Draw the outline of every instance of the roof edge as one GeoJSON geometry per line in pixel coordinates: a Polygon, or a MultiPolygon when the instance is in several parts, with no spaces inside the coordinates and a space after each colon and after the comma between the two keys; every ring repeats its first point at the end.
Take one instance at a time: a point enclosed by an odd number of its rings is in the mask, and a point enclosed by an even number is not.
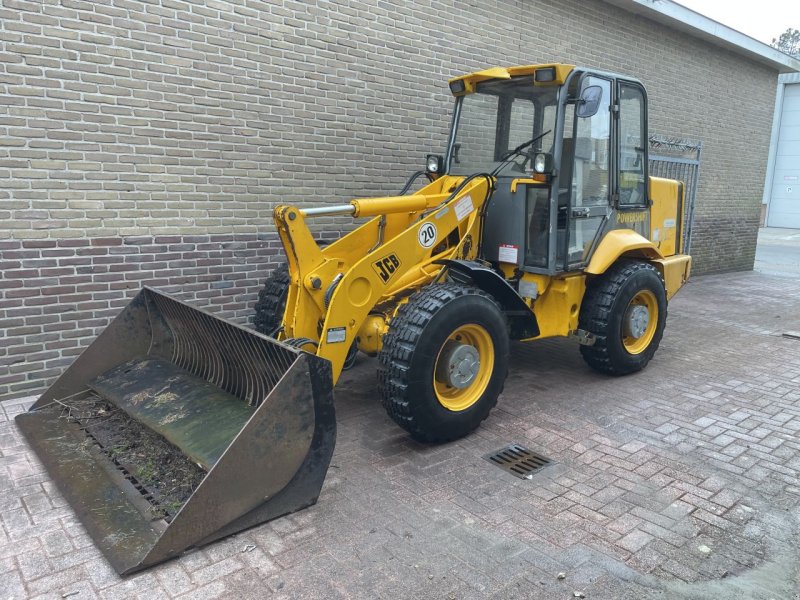
{"type": "Polygon", "coordinates": [[[663,24],[771,67],[781,73],[791,73],[800,71],[800,61],[772,47],[671,0],[602,0],[608,3],[663,24]]]}

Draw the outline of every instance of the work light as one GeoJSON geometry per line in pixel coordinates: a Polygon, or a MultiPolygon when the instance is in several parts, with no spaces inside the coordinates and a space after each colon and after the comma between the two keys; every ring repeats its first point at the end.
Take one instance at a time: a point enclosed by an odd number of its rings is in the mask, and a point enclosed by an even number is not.
{"type": "Polygon", "coordinates": [[[552,170],[552,156],[547,153],[537,153],[534,158],[533,163],[533,168],[536,173],[550,173],[552,170]]]}
{"type": "Polygon", "coordinates": [[[443,170],[443,157],[439,155],[426,155],[426,170],[428,173],[437,174],[441,173],[443,170]]]}
{"type": "Polygon", "coordinates": [[[465,91],[466,87],[464,80],[458,79],[460,80],[453,81],[449,83],[449,87],[452,93],[455,95],[463,93],[465,91]]]}
{"type": "Polygon", "coordinates": [[[554,67],[544,68],[536,69],[534,76],[534,81],[538,83],[547,83],[555,81],[556,75],[556,71],[554,67]]]}

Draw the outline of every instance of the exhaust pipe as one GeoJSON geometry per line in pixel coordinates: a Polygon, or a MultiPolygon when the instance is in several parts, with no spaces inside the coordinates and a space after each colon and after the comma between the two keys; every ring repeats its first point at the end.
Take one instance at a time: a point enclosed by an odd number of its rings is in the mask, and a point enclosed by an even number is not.
{"type": "Polygon", "coordinates": [[[30,409],[16,417],[17,424],[94,541],[118,573],[129,574],[234,533],[316,503],[335,445],[336,431],[330,362],[223,320],[149,288],[144,288],[30,409]]]}

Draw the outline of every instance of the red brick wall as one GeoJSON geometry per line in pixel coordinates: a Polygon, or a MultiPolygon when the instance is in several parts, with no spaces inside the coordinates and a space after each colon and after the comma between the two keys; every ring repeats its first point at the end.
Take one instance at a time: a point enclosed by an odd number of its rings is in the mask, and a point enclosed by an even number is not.
{"type": "Polygon", "coordinates": [[[0,330],[3,336],[0,348],[0,399],[39,392],[57,377],[144,285],[151,286],[238,323],[249,323],[259,287],[282,253],[277,235],[237,234],[232,235],[150,236],[48,240],[0,241],[0,330]]]}

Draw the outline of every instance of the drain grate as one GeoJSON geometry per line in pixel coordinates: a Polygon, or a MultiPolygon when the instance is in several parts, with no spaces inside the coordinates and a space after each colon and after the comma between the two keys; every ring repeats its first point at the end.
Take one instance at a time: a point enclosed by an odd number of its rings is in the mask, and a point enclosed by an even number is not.
{"type": "Polygon", "coordinates": [[[517,477],[524,479],[532,479],[534,473],[552,463],[549,459],[517,444],[510,444],[510,445],[497,451],[483,457],[495,465],[517,477]]]}

